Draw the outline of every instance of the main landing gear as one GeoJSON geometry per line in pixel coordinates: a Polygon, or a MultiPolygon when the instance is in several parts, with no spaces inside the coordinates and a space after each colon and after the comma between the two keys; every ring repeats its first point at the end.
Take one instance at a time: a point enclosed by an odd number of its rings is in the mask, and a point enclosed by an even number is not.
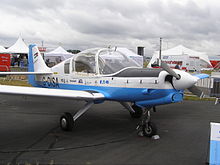
{"type": "Polygon", "coordinates": [[[60,118],[60,126],[62,130],[67,131],[72,131],[74,124],[74,122],[73,117],[71,113],[66,112],[66,113],[63,114],[60,118]]]}
{"type": "Polygon", "coordinates": [[[89,109],[94,103],[92,100],[91,102],[87,102],[84,107],[79,110],[73,117],[72,114],[67,112],[63,114],[60,118],[60,126],[62,130],[67,131],[72,131],[72,130],[74,126],[75,121],[89,109]]]}

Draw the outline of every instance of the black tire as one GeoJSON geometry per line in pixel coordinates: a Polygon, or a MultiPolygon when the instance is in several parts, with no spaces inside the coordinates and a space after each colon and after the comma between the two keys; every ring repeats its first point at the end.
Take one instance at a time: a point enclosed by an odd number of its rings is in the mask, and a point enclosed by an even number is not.
{"type": "Polygon", "coordinates": [[[73,118],[71,114],[69,113],[64,113],[60,118],[60,126],[63,131],[72,131],[74,124],[73,118]]]}
{"type": "Polygon", "coordinates": [[[131,117],[134,118],[140,118],[142,116],[143,112],[142,108],[138,107],[137,105],[133,104],[132,107],[135,112],[135,113],[130,112],[131,117]]]}
{"type": "Polygon", "coordinates": [[[144,124],[143,127],[142,125],[143,135],[147,137],[151,137],[157,134],[157,129],[154,123],[150,122],[147,123],[149,124],[144,124]]]}

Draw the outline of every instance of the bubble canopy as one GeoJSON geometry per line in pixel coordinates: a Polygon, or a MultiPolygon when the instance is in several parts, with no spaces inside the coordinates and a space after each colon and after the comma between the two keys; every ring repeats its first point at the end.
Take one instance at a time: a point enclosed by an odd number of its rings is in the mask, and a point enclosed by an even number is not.
{"type": "Polygon", "coordinates": [[[81,52],[76,55],[73,59],[74,63],[74,70],[77,72],[82,72],[98,74],[112,74],[117,72],[125,68],[130,67],[136,67],[140,68],[141,67],[138,63],[131,59],[128,55],[124,54],[116,49],[117,48],[92,48],[94,49],[89,49],[81,52]]]}

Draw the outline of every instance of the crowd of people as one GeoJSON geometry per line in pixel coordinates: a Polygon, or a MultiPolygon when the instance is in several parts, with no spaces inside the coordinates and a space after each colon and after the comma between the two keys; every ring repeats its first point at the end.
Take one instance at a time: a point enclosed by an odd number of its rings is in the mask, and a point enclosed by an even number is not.
{"type": "Polygon", "coordinates": [[[23,68],[27,67],[28,65],[28,60],[26,55],[13,55],[11,58],[11,66],[17,66],[23,68]]]}

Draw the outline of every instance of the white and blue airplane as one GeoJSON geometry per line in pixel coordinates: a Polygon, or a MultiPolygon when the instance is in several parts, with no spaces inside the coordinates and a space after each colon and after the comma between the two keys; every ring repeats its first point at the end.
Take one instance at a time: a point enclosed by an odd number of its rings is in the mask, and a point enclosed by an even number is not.
{"type": "Polygon", "coordinates": [[[141,68],[138,64],[131,60],[124,54],[116,49],[105,48],[103,49],[90,49],[82,52],[50,68],[45,63],[36,45],[29,45],[28,72],[1,72],[0,74],[10,75],[17,74],[28,75],[29,83],[34,87],[24,87],[0,85],[0,94],[12,94],[38,96],[55,97],[68,98],[76,100],[84,100],[86,103],[82,109],[78,110],[76,114],[73,115],[68,112],[64,113],[60,118],[60,128],[66,131],[72,131],[75,121],[93,105],[102,103],[107,100],[121,103],[130,113],[132,118],[138,118],[145,114],[142,120],[140,128],[144,135],[150,137],[156,134],[156,128],[150,119],[150,109],[155,109],[156,106],[166,104],[181,102],[183,99],[184,89],[188,89],[200,97],[203,93],[197,88],[195,87],[195,83],[200,79],[207,78],[209,75],[203,74],[192,75],[183,71],[169,68],[166,64],[161,61],[159,61],[161,68],[141,68]]]}

